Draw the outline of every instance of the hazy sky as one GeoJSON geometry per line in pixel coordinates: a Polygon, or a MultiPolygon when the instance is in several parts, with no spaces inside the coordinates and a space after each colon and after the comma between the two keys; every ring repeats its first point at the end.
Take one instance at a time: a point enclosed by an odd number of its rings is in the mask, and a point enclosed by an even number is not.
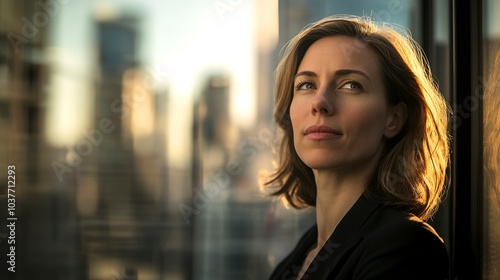
{"type": "Polygon", "coordinates": [[[65,0],[59,5],[50,20],[48,58],[52,65],[53,73],[48,93],[47,134],[51,143],[61,146],[72,144],[81,137],[81,132],[93,128],[93,99],[92,85],[95,78],[95,47],[97,42],[95,18],[111,18],[122,15],[131,15],[139,18],[139,47],[140,59],[149,74],[156,76],[168,90],[169,94],[168,112],[170,116],[169,129],[176,132],[176,136],[169,140],[171,161],[190,158],[187,154],[190,134],[193,100],[206,76],[213,72],[227,73],[231,80],[231,114],[233,122],[244,127],[251,126],[255,117],[254,82],[254,26],[252,19],[254,1],[220,1],[124,0],[65,0]]]}

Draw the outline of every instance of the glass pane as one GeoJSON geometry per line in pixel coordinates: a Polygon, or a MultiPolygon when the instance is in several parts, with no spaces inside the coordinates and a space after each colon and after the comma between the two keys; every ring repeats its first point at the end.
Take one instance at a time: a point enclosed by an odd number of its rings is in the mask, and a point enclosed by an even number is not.
{"type": "Polygon", "coordinates": [[[500,107],[500,16],[500,0],[487,0],[484,5],[483,38],[483,68],[484,78],[479,80],[484,80],[484,96],[483,100],[484,104],[483,119],[484,138],[483,145],[484,174],[483,211],[484,228],[483,245],[483,279],[500,279],[500,268],[498,264],[500,263],[500,143],[499,139],[500,131],[500,115],[498,111],[500,107]]]}
{"type": "MultiPolygon", "coordinates": [[[[308,23],[336,14],[371,15],[374,20],[395,23],[410,29],[418,42],[422,38],[420,1],[352,0],[330,1],[275,0],[159,1],[154,0],[72,1],[2,0],[0,6],[0,161],[0,184],[7,185],[7,163],[14,165],[17,178],[16,208],[21,225],[17,230],[17,262],[22,269],[17,274],[18,279],[60,280],[89,279],[265,279],[280,260],[284,258],[303,232],[315,222],[313,212],[285,209],[282,204],[262,195],[258,180],[259,170],[270,168],[273,157],[271,146],[276,128],[271,123],[273,76],[281,48],[308,23]]],[[[7,252],[7,227],[0,229],[0,252],[7,252]]],[[[0,190],[0,205],[7,205],[7,187],[0,190]]],[[[6,210],[2,208],[0,218],[5,221],[6,210]]]]}

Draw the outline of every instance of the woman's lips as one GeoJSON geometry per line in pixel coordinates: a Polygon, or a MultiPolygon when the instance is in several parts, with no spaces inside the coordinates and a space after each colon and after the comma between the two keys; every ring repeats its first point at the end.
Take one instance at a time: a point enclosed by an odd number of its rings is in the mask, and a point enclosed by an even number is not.
{"type": "Polygon", "coordinates": [[[327,126],[321,125],[314,125],[309,127],[305,130],[304,134],[307,138],[316,139],[329,139],[338,137],[342,135],[339,131],[327,126]]]}

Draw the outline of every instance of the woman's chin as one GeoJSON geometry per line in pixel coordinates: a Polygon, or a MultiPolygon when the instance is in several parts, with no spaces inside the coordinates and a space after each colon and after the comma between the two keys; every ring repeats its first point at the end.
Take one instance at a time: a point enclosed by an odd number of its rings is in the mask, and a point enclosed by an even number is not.
{"type": "Polygon", "coordinates": [[[330,160],[323,160],[313,159],[315,160],[304,161],[305,164],[310,168],[314,170],[319,170],[336,169],[340,167],[342,165],[337,162],[333,162],[330,158],[330,160]]]}

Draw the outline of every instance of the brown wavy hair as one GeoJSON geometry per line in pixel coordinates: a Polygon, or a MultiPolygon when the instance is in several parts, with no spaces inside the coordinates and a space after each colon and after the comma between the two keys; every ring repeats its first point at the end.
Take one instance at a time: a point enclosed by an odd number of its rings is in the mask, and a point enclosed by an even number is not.
{"type": "Polygon", "coordinates": [[[398,31],[386,24],[377,24],[367,19],[355,17],[329,17],[307,26],[285,46],[285,51],[275,73],[275,98],[274,119],[283,133],[278,151],[279,157],[276,168],[264,185],[274,189],[272,194],[282,198],[296,209],[316,206],[316,187],[312,169],[303,163],[295,151],[293,140],[293,132],[289,114],[289,110],[293,95],[293,81],[298,68],[308,48],[316,41],[322,38],[332,36],[349,36],[357,39],[359,43],[358,50],[368,47],[375,51],[381,62],[387,102],[391,104],[406,103],[408,115],[405,125],[398,135],[386,141],[386,146],[376,171],[366,184],[365,195],[382,203],[403,209],[425,220],[431,217],[437,209],[447,184],[446,171],[449,159],[449,141],[447,130],[449,107],[437,88],[422,50],[407,33],[398,31]]]}

